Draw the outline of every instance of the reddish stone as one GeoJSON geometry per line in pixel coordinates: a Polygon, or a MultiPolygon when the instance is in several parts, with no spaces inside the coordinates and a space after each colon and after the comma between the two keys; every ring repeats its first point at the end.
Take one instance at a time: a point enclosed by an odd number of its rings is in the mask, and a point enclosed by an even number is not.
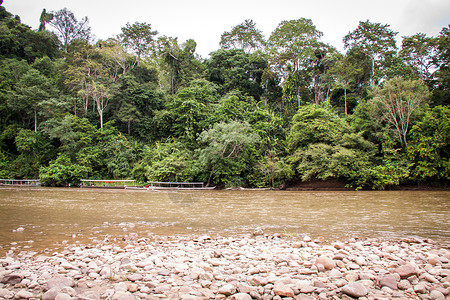
{"type": "Polygon", "coordinates": [[[378,281],[378,285],[381,287],[385,286],[388,287],[393,290],[397,290],[398,288],[398,280],[397,276],[390,274],[391,275],[386,275],[378,278],[377,281],[378,281]]]}
{"type": "Polygon", "coordinates": [[[289,287],[281,282],[276,282],[274,285],[273,290],[274,294],[283,297],[294,297],[295,295],[293,290],[289,287]]]}
{"type": "Polygon", "coordinates": [[[335,266],[335,264],[331,258],[327,256],[323,255],[322,255],[315,260],[314,264],[316,265],[320,264],[324,266],[325,270],[332,270],[335,266]]]}
{"type": "Polygon", "coordinates": [[[401,279],[405,279],[409,277],[414,275],[418,275],[418,271],[417,271],[416,267],[410,264],[406,264],[404,265],[399,267],[394,271],[400,275],[401,279]]]}

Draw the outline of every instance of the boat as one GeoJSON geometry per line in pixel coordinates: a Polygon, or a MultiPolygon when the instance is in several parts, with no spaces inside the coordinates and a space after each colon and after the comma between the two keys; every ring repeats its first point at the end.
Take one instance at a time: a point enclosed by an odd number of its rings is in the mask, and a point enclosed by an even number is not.
{"type": "Polygon", "coordinates": [[[103,188],[122,189],[136,186],[136,181],[134,180],[107,180],[103,179],[99,180],[85,179],[81,179],[81,183],[80,187],[85,188],[103,188]]]}
{"type": "Polygon", "coordinates": [[[211,190],[215,189],[215,186],[207,186],[202,182],[160,182],[150,181],[142,188],[150,191],[167,190],[211,190]]]}
{"type": "Polygon", "coordinates": [[[0,185],[19,186],[39,186],[41,185],[39,179],[0,179],[0,185]]]}

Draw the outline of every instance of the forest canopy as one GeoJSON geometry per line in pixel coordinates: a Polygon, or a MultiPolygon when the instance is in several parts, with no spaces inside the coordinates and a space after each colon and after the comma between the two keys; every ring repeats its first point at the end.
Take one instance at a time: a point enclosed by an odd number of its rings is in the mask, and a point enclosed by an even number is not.
{"type": "Polygon", "coordinates": [[[160,33],[147,22],[124,23],[120,33],[105,40],[93,40],[88,17],[75,16],[67,7],[57,11],[42,10],[39,29],[33,30],[0,4],[0,178],[30,179],[39,178],[44,186],[76,185],[83,179],[134,179],[142,183],[149,181],[199,181],[222,187],[283,187],[313,180],[334,180],[353,188],[384,189],[404,185],[448,186],[450,177],[449,72],[450,26],[445,27],[434,37],[420,33],[400,39],[390,25],[364,20],[344,37],[345,54],[322,41],[322,33],[309,18],[282,21],[266,39],[253,19],[244,20],[221,35],[220,47],[205,59],[196,54],[197,43],[192,39],[184,41],[160,33]]]}

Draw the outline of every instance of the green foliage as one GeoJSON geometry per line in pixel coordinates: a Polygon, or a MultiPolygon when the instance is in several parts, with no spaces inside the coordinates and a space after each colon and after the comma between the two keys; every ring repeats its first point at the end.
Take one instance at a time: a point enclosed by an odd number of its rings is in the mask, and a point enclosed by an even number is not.
{"type": "Polygon", "coordinates": [[[255,162],[253,174],[251,174],[250,178],[250,182],[254,185],[258,187],[270,187],[274,188],[281,187],[285,183],[287,179],[292,178],[293,174],[294,174],[292,168],[289,163],[284,159],[279,156],[274,150],[269,150],[267,154],[260,158],[255,162]]]}
{"type": "Polygon", "coordinates": [[[344,121],[337,116],[333,111],[325,107],[309,104],[307,105],[301,106],[295,116],[293,117],[292,124],[288,137],[287,136],[289,150],[293,151],[298,148],[302,148],[313,143],[325,143],[330,144],[334,142],[342,132],[345,132],[347,126],[344,121]]]}
{"type": "Polygon", "coordinates": [[[40,133],[25,129],[20,129],[15,137],[15,143],[18,155],[15,159],[13,167],[14,169],[14,176],[20,178],[37,178],[38,176],[40,167],[44,165],[55,156],[54,146],[40,133]]]}
{"type": "MultiPolygon", "coordinates": [[[[288,137],[289,149],[292,154],[289,158],[290,163],[295,167],[297,176],[303,181],[307,181],[315,178],[323,180],[332,179],[337,179],[347,183],[355,187],[362,187],[370,184],[370,177],[373,157],[375,153],[375,146],[370,142],[364,139],[361,133],[355,133],[346,121],[340,118],[329,109],[324,107],[319,107],[315,105],[307,105],[301,107],[293,119],[293,123],[288,137]]],[[[293,176],[292,180],[296,180],[293,176]]]]}
{"type": "Polygon", "coordinates": [[[448,107],[439,106],[427,111],[420,121],[413,126],[410,132],[410,142],[407,149],[408,158],[414,163],[411,173],[414,179],[421,181],[447,182],[450,178],[450,110],[448,107]]]}
{"type": "Polygon", "coordinates": [[[238,90],[244,94],[247,94],[259,100],[263,91],[261,85],[263,71],[267,64],[267,63],[262,57],[255,54],[247,54],[241,49],[231,49],[229,50],[221,49],[211,53],[211,58],[206,61],[208,79],[212,82],[216,83],[220,88],[220,93],[223,95],[233,90],[238,90]]]}
{"type": "Polygon", "coordinates": [[[337,180],[355,188],[369,187],[383,189],[403,184],[419,183],[449,185],[449,107],[449,26],[444,27],[437,38],[419,34],[404,38],[401,50],[397,52],[394,32],[386,25],[364,21],[344,38],[346,55],[339,53],[335,48],[320,41],[322,34],[308,18],[281,22],[266,41],[252,20],[247,20],[222,35],[221,47],[204,60],[196,54],[197,43],[192,39],[181,43],[176,37],[158,36],[148,23],[127,23],[119,36],[92,44],[87,18],[78,21],[67,8],[53,13],[42,10],[39,32],[34,31],[0,5],[0,177],[33,178],[39,176],[45,185],[58,186],[79,183],[80,178],[103,179],[126,179],[166,181],[204,181],[211,185],[228,186],[278,187],[306,180],[337,180]],[[47,31],[51,25],[58,31],[57,36],[47,31]]]}
{"type": "Polygon", "coordinates": [[[153,45],[154,36],[159,32],[155,31],[151,31],[151,24],[145,23],[136,22],[133,24],[128,23],[121,29],[123,33],[119,34],[123,44],[130,49],[137,55],[138,63],[139,64],[142,57],[146,55],[151,49],[153,45]]]}
{"type": "Polygon", "coordinates": [[[381,106],[380,111],[382,111],[384,119],[389,123],[392,129],[397,135],[402,147],[407,147],[407,135],[416,112],[421,106],[425,105],[430,96],[427,88],[422,80],[406,80],[400,77],[396,77],[384,83],[383,87],[375,90],[375,99],[381,106]]]}
{"type": "Polygon", "coordinates": [[[72,163],[70,157],[64,154],[60,154],[59,156],[46,167],[41,167],[39,174],[39,178],[42,185],[47,186],[57,186],[78,185],[81,183],[81,179],[87,178],[88,174],[88,169],[87,167],[72,163]]]}
{"type": "MultiPolygon", "coordinates": [[[[343,40],[346,49],[356,49],[365,55],[371,60],[371,85],[375,84],[375,72],[382,69],[382,62],[391,56],[396,53],[396,44],[395,37],[397,33],[391,30],[387,24],[373,23],[368,20],[366,21],[360,21],[358,27],[353,31],[346,35],[343,40]]],[[[378,80],[382,78],[382,76],[378,76],[378,80]]]]}
{"type": "Polygon", "coordinates": [[[382,190],[388,187],[397,186],[404,182],[409,178],[410,172],[411,163],[396,152],[392,152],[396,154],[393,156],[391,155],[384,159],[382,163],[375,166],[373,168],[371,171],[372,183],[372,188],[382,190]]]}
{"type": "Polygon", "coordinates": [[[82,18],[80,21],[77,20],[73,13],[66,8],[60,10],[52,13],[51,19],[48,15],[49,23],[55,30],[55,34],[58,38],[63,48],[64,52],[67,52],[69,45],[75,40],[89,40],[91,37],[91,29],[88,24],[89,22],[87,17],[82,18]]]}
{"type": "Polygon", "coordinates": [[[115,128],[113,122],[105,123],[103,130],[97,131],[97,137],[98,141],[97,148],[102,151],[101,156],[104,170],[102,175],[114,179],[126,179],[136,160],[136,155],[134,147],[125,136],[124,136],[115,128]]]}
{"type": "Polygon", "coordinates": [[[248,19],[242,23],[232,28],[231,32],[225,32],[221,35],[221,39],[220,44],[224,49],[228,49],[232,48],[237,49],[242,49],[248,53],[257,50],[262,50],[263,46],[265,43],[264,37],[261,30],[257,29],[254,20],[248,19]]]}
{"type": "Polygon", "coordinates": [[[260,138],[252,129],[250,125],[246,122],[235,121],[217,123],[210,129],[202,132],[199,137],[199,142],[204,146],[198,150],[198,157],[200,168],[209,173],[208,184],[212,181],[218,183],[223,183],[229,186],[235,184],[237,176],[243,178],[243,173],[246,169],[248,157],[251,153],[253,147],[259,142],[260,138]]]}
{"type": "Polygon", "coordinates": [[[12,177],[13,171],[12,173],[11,166],[12,162],[11,159],[8,154],[1,150],[0,151],[0,178],[8,178],[12,177]]]}
{"type": "Polygon", "coordinates": [[[193,181],[195,178],[195,171],[194,164],[195,162],[190,151],[183,146],[183,144],[174,140],[168,140],[164,142],[158,142],[151,146],[144,149],[143,157],[143,161],[145,164],[145,176],[148,180],[155,181],[175,182],[186,181],[193,181]]]}
{"type": "Polygon", "coordinates": [[[167,107],[171,115],[171,119],[177,121],[172,124],[172,129],[176,137],[182,137],[191,143],[195,141],[200,133],[208,125],[206,121],[211,112],[211,105],[214,101],[214,91],[209,84],[198,83],[179,91],[172,101],[168,102],[167,107]]]}
{"type": "Polygon", "coordinates": [[[20,18],[6,11],[5,6],[0,6],[0,57],[14,58],[19,60],[24,59],[31,63],[38,57],[48,56],[52,58],[59,56],[59,52],[54,35],[47,32],[36,32],[30,29],[30,27],[20,22],[20,18]]]}

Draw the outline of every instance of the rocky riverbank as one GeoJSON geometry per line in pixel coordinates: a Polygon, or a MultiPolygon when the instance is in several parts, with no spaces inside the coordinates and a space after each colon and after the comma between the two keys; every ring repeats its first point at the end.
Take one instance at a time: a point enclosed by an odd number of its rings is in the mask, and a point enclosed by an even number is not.
{"type": "Polygon", "coordinates": [[[282,237],[278,235],[268,235],[257,231],[253,235],[228,237],[190,236],[139,238],[132,234],[128,235],[125,245],[102,243],[87,246],[69,245],[63,250],[48,254],[26,251],[15,253],[11,251],[0,260],[0,299],[111,299],[116,300],[145,299],[318,299],[449,299],[450,285],[450,251],[447,246],[439,245],[431,241],[414,239],[402,240],[367,239],[324,243],[313,241],[308,237],[282,237]]]}

